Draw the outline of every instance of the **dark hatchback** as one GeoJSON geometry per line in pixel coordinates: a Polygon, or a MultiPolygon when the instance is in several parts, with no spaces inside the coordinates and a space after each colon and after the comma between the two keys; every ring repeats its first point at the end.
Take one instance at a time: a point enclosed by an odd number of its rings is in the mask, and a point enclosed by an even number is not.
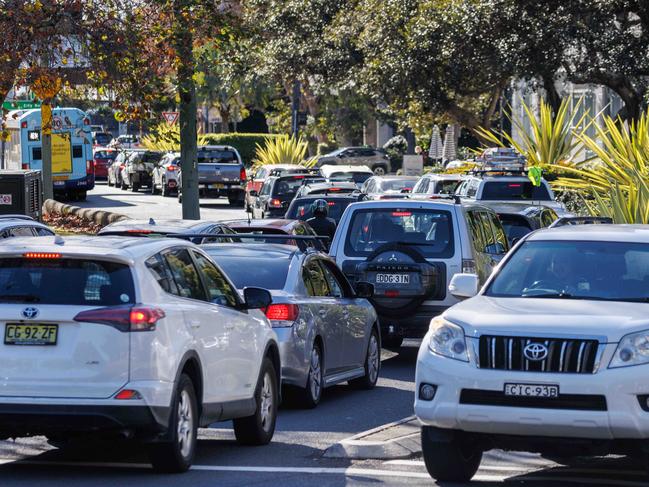
{"type": "Polygon", "coordinates": [[[305,174],[293,174],[275,177],[271,177],[266,180],[258,194],[251,191],[250,195],[256,198],[252,211],[254,218],[280,218],[284,216],[290,204],[302,186],[305,174]]]}
{"type": "Polygon", "coordinates": [[[551,208],[541,205],[530,206],[529,203],[501,203],[485,201],[480,201],[481,204],[494,210],[497,214],[501,222],[510,245],[513,245],[530,232],[543,228],[549,227],[558,217],[556,212],[551,208]]]}
{"type": "Polygon", "coordinates": [[[328,216],[334,220],[338,224],[345,209],[352,203],[359,201],[359,196],[355,196],[343,195],[339,196],[327,195],[318,195],[306,196],[297,198],[292,201],[284,218],[291,220],[298,220],[305,221],[313,217],[312,204],[317,200],[323,199],[327,202],[329,209],[328,216]]]}

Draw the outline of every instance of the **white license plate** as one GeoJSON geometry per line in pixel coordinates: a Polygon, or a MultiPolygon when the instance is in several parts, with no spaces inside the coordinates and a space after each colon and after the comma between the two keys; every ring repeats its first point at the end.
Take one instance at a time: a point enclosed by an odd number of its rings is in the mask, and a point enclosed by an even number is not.
{"type": "Polygon", "coordinates": [[[504,392],[506,396],[529,397],[556,398],[559,396],[559,385],[553,385],[528,384],[516,383],[506,383],[504,392]]]}
{"type": "Polygon", "coordinates": [[[376,274],[376,283],[383,284],[409,284],[410,280],[410,276],[407,274],[376,274]]]}

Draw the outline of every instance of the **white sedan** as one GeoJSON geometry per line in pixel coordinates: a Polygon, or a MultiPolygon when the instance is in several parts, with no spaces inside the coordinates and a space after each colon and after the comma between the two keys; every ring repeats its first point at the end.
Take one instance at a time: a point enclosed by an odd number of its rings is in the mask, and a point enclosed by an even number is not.
{"type": "Polygon", "coordinates": [[[152,194],[160,194],[163,196],[173,196],[178,194],[178,175],[180,171],[180,153],[176,152],[172,152],[165,155],[154,169],[152,175],[153,180],[152,187],[152,194]]]}

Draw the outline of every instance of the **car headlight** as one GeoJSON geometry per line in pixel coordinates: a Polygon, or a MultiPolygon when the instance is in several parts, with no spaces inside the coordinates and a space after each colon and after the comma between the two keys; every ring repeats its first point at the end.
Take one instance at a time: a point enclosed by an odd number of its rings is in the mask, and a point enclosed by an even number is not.
{"type": "Polygon", "coordinates": [[[645,364],[649,363],[649,330],[638,332],[624,336],[620,341],[613,357],[608,368],[615,368],[622,367],[645,364]]]}
{"type": "Polygon", "coordinates": [[[466,341],[464,331],[461,327],[450,322],[441,317],[437,317],[432,320],[430,327],[431,334],[428,345],[432,352],[442,356],[466,362],[469,362],[466,341]]]}

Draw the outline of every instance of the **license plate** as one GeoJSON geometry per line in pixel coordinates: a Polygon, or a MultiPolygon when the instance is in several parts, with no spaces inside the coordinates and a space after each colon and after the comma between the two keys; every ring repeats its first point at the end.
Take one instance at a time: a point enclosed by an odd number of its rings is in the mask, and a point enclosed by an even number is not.
{"type": "Polygon", "coordinates": [[[4,343],[7,345],[56,345],[58,333],[58,325],[54,324],[17,324],[7,323],[5,327],[5,334],[4,343]]]}
{"type": "Polygon", "coordinates": [[[216,183],[218,184],[210,184],[208,185],[208,189],[221,189],[225,188],[225,185],[221,183],[216,183]]]}
{"type": "Polygon", "coordinates": [[[528,397],[557,398],[559,395],[559,385],[553,385],[525,384],[517,383],[506,383],[504,392],[506,396],[528,397]]]}
{"type": "Polygon", "coordinates": [[[407,274],[376,274],[376,283],[381,284],[409,284],[410,280],[410,276],[407,274]]]}

